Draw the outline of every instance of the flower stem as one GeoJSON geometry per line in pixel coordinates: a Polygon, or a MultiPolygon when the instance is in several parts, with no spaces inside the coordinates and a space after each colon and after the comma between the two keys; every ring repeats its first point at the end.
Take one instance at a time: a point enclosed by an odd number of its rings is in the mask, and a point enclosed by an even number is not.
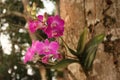
{"type": "Polygon", "coordinates": [[[60,38],[63,42],[68,49],[69,47],[65,41],[64,41],[62,37],[60,37],[60,38]]]}

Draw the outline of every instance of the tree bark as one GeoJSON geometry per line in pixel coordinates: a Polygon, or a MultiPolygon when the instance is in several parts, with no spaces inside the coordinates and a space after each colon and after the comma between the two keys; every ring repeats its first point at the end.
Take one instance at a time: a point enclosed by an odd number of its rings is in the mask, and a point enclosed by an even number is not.
{"type": "MultiPolygon", "coordinates": [[[[92,36],[102,33],[106,33],[106,35],[111,32],[113,36],[113,38],[120,38],[120,34],[118,30],[120,23],[120,14],[118,14],[120,11],[120,2],[117,0],[60,0],[60,13],[61,17],[65,20],[65,30],[63,38],[68,45],[73,49],[76,49],[77,44],[78,40],[80,34],[83,29],[83,27],[87,27],[92,29],[91,33],[89,33],[93,35],[92,36]],[[113,29],[113,33],[112,31],[113,29]]],[[[119,78],[120,72],[120,56],[117,57],[118,63],[116,64],[114,64],[114,60],[116,57],[112,54],[114,53],[109,53],[104,51],[104,45],[102,44],[100,44],[98,48],[97,54],[93,64],[93,68],[92,71],[89,72],[89,76],[85,76],[85,75],[80,65],[78,64],[71,64],[68,66],[68,70],[75,76],[76,80],[87,80],[85,79],[92,80],[120,80],[120,76],[119,78]]],[[[72,78],[68,72],[68,78],[65,79],[68,80],[74,80],[73,77],[72,78]]],[[[67,53],[69,56],[73,56],[71,54],[67,53]]]]}
{"type": "MultiPolygon", "coordinates": [[[[77,2],[74,0],[60,0],[60,12],[61,16],[65,21],[65,30],[63,38],[70,48],[75,49],[77,44],[78,40],[80,34],[83,29],[84,26],[85,28],[85,20],[84,16],[85,18],[84,9],[83,1],[81,0],[77,2]]],[[[73,79],[80,80],[86,80],[86,77],[83,71],[82,70],[81,66],[79,64],[75,63],[74,64],[70,64],[68,67],[69,72],[64,72],[67,73],[67,76],[65,80],[75,80],[73,79]],[[71,72],[74,76],[74,77],[71,76],[71,72]]],[[[66,53],[67,55],[72,56],[71,54],[67,53],[66,53]]]]}

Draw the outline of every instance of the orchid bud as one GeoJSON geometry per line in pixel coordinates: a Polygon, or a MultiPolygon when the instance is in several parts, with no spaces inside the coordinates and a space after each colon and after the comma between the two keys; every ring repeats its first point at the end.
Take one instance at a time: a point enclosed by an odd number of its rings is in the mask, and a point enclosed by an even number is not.
{"type": "Polygon", "coordinates": [[[29,12],[31,11],[31,8],[28,4],[26,9],[28,13],[29,12]]]}
{"type": "Polygon", "coordinates": [[[36,11],[31,11],[31,15],[33,16],[36,16],[36,11]]]}
{"type": "Polygon", "coordinates": [[[33,3],[32,8],[33,12],[34,11],[36,10],[36,5],[37,4],[33,3]]]}

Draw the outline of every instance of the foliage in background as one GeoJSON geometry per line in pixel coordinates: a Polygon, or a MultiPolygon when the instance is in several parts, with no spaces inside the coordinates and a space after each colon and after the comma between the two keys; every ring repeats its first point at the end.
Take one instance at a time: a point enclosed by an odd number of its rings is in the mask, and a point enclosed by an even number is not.
{"type": "MultiPolygon", "coordinates": [[[[20,80],[24,79],[31,80],[40,80],[40,76],[38,68],[34,67],[36,66],[31,66],[32,69],[34,74],[33,75],[29,75],[27,72],[28,70],[28,66],[30,65],[27,65],[23,64],[23,59],[22,59],[26,49],[29,45],[31,42],[31,40],[27,31],[24,27],[24,26],[26,22],[26,21],[20,14],[19,16],[19,12],[21,15],[23,12],[23,5],[21,0],[5,0],[5,2],[4,3],[0,1],[0,35],[8,35],[9,37],[10,42],[12,45],[12,50],[9,55],[4,53],[3,49],[2,51],[2,46],[0,42],[0,80],[13,80],[11,79],[20,80]],[[5,28],[4,24],[8,24],[9,25],[5,28]]],[[[30,0],[30,3],[34,2],[33,1],[37,3],[38,4],[37,7],[40,8],[42,7],[43,9],[43,2],[42,4],[41,0],[30,0]]]]}

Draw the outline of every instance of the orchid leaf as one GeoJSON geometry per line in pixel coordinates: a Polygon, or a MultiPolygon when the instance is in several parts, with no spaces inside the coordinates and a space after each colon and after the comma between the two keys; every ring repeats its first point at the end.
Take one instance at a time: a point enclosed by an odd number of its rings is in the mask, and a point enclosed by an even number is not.
{"type": "Polygon", "coordinates": [[[89,70],[91,67],[95,58],[98,44],[102,42],[104,38],[105,35],[103,34],[99,34],[101,35],[98,35],[91,39],[85,46],[84,52],[82,53],[85,53],[80,56],[82,56],[81,60],[82,62],[82,66],[87,70],[89,70]]]}
{"type": "Polygon", "coordinates": [[[88,70],[92,69],[91,68],[96,55],[97,47],[98,46],[94,47],[92,47],[94,48],[90,50],[86,56],[84,60],[84,64],[83,64],[85,69],[88,70]]]}
{"type": "Polygon", "coordinates": [[[79,62],[77,60],[69,59],[64,59],[62,60],[52,67],[54,69],[61,69],[65,68],[70,64],[75,62],[79,62]]]}
{"type": "Polygon", "coordinates": [[[87,37],[88,31],[86,27],[82,33],[81,33],[78,43],[77,47],[77,51],[80,55],[84,50],[85,46],[87,37]]]}
{"type": "Polygon", "coordinates": [[[78,53],[76,52],[72,49],[68,47],[68,49],[70,52],[72,54],[76,56],[78,56],[78,53]]]}
{"type": "Polygon", "coordinates": [[[100,34],[96,36],[89,41],[86,45],[86,49],[90,49],[92,47],[97,45],[102,42],[105,36],[105,34],[100,34]]]}

